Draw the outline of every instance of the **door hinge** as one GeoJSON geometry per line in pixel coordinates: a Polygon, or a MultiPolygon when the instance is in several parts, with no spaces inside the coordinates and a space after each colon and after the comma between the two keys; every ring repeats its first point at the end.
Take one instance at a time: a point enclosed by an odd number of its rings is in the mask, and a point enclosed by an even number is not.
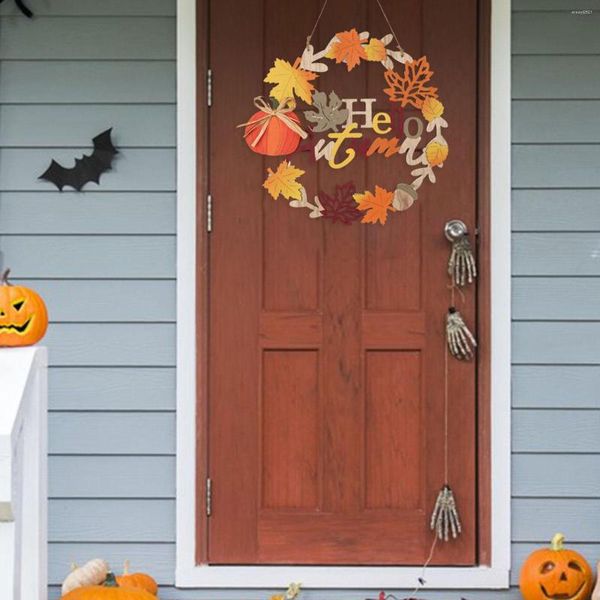
{"type": "Polygon", "coordinates": [[[209,233],[212,232],[212,195],[209,193],[207,196],[206,217],[207,215],[207,230],[209,233]]]}
{"type": "Polygon", "coordinates": [[[212,70],[209,68],[207,71],[207,103],[208,107],[212,107],[212,70]]]}
{"type": "Polygon", "coordinates": [[[212,482],[210,478],[206,478],[206,516],[209,517],[211,516],[212,508],[212,482]]]}

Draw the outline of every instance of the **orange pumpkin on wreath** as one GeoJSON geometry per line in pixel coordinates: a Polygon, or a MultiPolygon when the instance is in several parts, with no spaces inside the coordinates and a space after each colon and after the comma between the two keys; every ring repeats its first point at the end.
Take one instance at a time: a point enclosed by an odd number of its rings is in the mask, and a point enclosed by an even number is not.
{"type": "Polygon", "coordinates": [[[307,135],[299,125],[300,121],[298,117],[293,111],[296,102],[291,98],[286,98],[275,107],[271,107],[259,96],[253,101],[259,111],[252,115],[248,122],[243,124],[245,127],[244,138],[251,150],[259,154],[271,156],[281,156],[291,154],[297,150],[301,138],[305,139],[307,135]]]}
{"type": "Polygon", "coordinates": [[[588,600],[593,584],[593,574],[590,566],[584,558],[577,552],[563,547],[564,537],[561,533],[557,533],[552,540],[550,548],[540,548],[529,555],[522,567],[520,577],[520,590],[525,600],[588,600]]]}

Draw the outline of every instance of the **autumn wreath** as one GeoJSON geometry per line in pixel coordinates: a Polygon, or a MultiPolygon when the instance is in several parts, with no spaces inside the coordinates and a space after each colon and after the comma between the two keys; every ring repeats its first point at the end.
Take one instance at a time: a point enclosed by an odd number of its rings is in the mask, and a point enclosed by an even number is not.
{"type": "Polygon", "coordinates": [[[414,59],[398,45],[396,49],[388,48],[395,36],[391,33],[379,39],[353,28],[335,34],[323,50],[316,53],[309,39],[302,55],[293,64],[278,57],[264,79],[265,83],[274,84],[269,93],[269,102],[260,97],[253,99],[257,110],[243,125],[245,141],[254,152],[270,156],[287,156],[297,151],[308,130],[315,134],[325,134],[311,147],[316,161],[324,159],[332,169],[340,169],[351,163],[359,150],[367,157],[377,154],[389,157],[402,154],[411,170],[412,181],[399,182],[393,191],[376,185],[374,190],[357,191],[351,183],[338,186],[332,195],[320,192],[310,197],[299,179],[306,172],[284,159],[275,170],[268,168],[263,186],[275,200],[282,194],[291,207],[307,209],[310,218],[324,218],[344,223],[386,223],[388,213],[407,210],[419,196],[417,191],[425,180],[436,183],[434,167],[442,167],[448,155],[448,145],[441,132],[449,125],[443,117],[444,107],[438,96],[438,89],[429,84],[433,74],[426,56],[414,59]],[[374,99],[342,99],[333,91],[327,93],[317,90],[313,82],[329,68],[323,58],[345,64],[349,72],[363,61],[378,62],[384,66],[385,92],[393,108],[411,106],[421,111],[424,122],[413,116],[403,122],[404,139],[385,136],[393,131],[391,114],[386,112],[373,113],[374,99]],[[344,149],[343,144],[362,137],[354,118],[358,114],[365,116],[362,128],[370,128],[379,136],[358,148],[355,144],[344,149]],[[299,100],[309,106],[303,112],[306,126],[296,112],[299,100]],[[353,110],[356,102],[362,102],[364,110],[353,110]],[[423,130],[431,136],[422,146],[423,130]],[[401,66],[401,73],[395,70],[396,63],[401,66]]]}

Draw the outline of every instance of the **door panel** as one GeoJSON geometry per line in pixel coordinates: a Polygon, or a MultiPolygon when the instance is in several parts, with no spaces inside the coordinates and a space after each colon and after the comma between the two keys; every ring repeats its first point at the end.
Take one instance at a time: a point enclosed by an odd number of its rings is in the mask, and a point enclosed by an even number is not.
{"type": "MultiPolygon", "coordinates": [[[[216,564],[422,564],[433,540],[428,521],[438,490],[444,482],[443,391],[445,316],[449,303],[445,271],[449,248],[442,231],[449,218],[462,218],[473,232],[476,226],[477,58],[477,0],[388,2],[386,9],[406,51],[416,57],[427,54],[447,112],[450,155],[435,185],[425,183],[413,208],[390,216],[386,225],[346,225],[308,218],[305,211],[288,207],[283,199],[274,202],[262,188],[267,166],[273,168],[281,161],[250,153],[235,127],[253,114],[252,98],[269,90],[262,80],[276,57],[292,60],[299,55],[321,7],[318,1],[273,0],[210,1],[210,63],[213,73],[213,102],[209,117],[209,182],[213,203],[213,227],[209,239],[208,280],[208,469],[212,482],[212,514],[208,522],[207,561],[216,564]]],[[[438,545],[432,564],[474,564],[476,555],[476,364],[452,361],[450,371],[449,470],[465,529],[458,541],[438,545]]],[[[347,169],[333,170],[305,152],[292,155],[292,163],[306,171],[302,180],[307,189],[333,193],[335,185],[353,181],[358,192],[379,185],[393,190],[400,174],[410,176],[402,158],[356,158],[347,169]]],[[[343,65],[334,65],[316,81],[318,88],[348,98],[377,97],[375,108],[388,110],[381,64],[365,63],[348,73],[343,65]]],[[[330,0],[312,42],[321,49],[335,32],[356,26],[381,37],[389,31],[375,3],[330,0]]],[[[470,325],[476,323],[474,286],[467,290],[459,308],[470,325]]]]}

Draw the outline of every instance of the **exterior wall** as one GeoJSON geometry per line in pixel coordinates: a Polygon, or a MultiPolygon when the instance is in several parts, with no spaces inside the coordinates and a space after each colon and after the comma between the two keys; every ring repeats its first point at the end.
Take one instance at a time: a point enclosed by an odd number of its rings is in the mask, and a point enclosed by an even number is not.
{"type": "MultiPolygon", "coordinates": [[[[12,266],[15,276],[36,286],[48,299],[52,323],[46,342],[50,349],[50,598],[58,598],[58,585],[70,563],[102,555],[116,567],[126,558],[155,575],[163,586],[162,599],[265,599],[265,590],[178,591],[173,588],[175,555],[175,375],[175,0],[29,0],[38,17],[32,23],[17,14],[11,1],[0,8],[0,246],[3,264],[12,266]],[[67,164],[88,146],[91,136],[114,125],[114,140],[122,151],[113,172],[105,175],[99,188],[91,184],[85,194],[59,193],[36,179],[52,157],[67,164]]],[[[600,211],[600,79],[600,0],[516,0],[513,10],[513,190],[513,353],[513,563],[517,566],[530,549],[561,529],[592,561],[600,557],[600,401],[600,291],[598,258],[600,211]],[[570,9],[597,8],[592,16],[572,16],[570,9]]],[[[484,600],[518,598],[515,587],[508,592],[426,593],[427,598],[484,600]]],[[[373,592],[328,590],[307,592],[306,598],[360,600],[373,592]]]]}

